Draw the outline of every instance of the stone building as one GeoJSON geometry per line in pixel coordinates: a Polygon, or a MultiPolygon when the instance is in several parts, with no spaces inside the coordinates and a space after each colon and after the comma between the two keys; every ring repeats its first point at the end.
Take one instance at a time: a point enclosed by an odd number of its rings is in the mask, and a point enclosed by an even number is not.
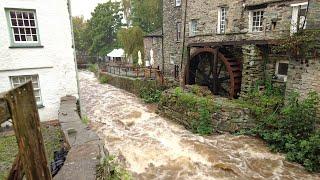
{"type": "Polygon", "coordinates": [[[0,50],[0,92],[6,91],[19,85],[27,81],[31,80],[33,84],[35,96],[39,111],[41,121],[54,120],[58,118],[58,113],[60,102],[60,98],[67,95],[72,95],[78,97],[77,79],[71,21],[70,5],[68,0],[57,0],[53,1],[33,0],[26,1],[16,0],[1,0],[0,7],[0,37],[1,41],[0,50]]]}
{"type": "Polygon", "coordinates": [[[288,91],[296,90],[303,94],[311,90],[320,91],[319,71],[320,65],[317,57],[313,57],[309,66],[292,60],[284,53],[275,53],[270,49],[277,45],[278,40],[295,33],[301,29],[320,29],[320,22],[319,18],[320,0],[227,0],[223,1],[213,0],[164,0],[163,5],[163,63],[165,74],[170,76],[176,65],[181,69],[180,78],[181,84],[198,84],[207,86],[216,94],[233,97],[245,96],[246,92],[258,82],[270,78],[273,82],[286,87],[288,91]]]}
{"type": "Polygon", "coordinates": [[[150,63],[151,57],[152,56],[153,56],[154,62],[153,66],[154,68],[158,68],[161,70],[163,70],[163,62],[162,49],[163,51],[162,44],[162,30],[158,30],[154,32],[144,36],[144,62],[149,61],[150,63]]]}

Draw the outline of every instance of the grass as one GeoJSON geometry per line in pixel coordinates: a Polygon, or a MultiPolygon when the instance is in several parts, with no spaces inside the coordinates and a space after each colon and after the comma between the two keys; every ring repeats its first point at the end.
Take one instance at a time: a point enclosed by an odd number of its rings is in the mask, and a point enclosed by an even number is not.
{"type": "Polygon", "coordinates": [[[105,76],[101,76],[99,79],[100,84],[104,84],[108,83],[108,78],[105,76]]]}
{"type": "MultiPolygon", "coordinates": [[[[0,136],[0,180],[5,179],[10,171],[10,170],[18,152],[18,148],[16,139],[14,135],[11,135],[7,136],[0,136]]],[[[63,133],[60,127],[61,126],[41,125],[41,128],[45,145],[46,154],[47,154],[48,163],[52,162],[53,160],[54,151],[57,151],[61,149],[62,145],[63,133]]]]}
{"type": "Polygon", "coordinates": [[[89,118],[86,116],[85,116],[81,119],[83,124],[88,125],[90,122],[89,118]]]}
{"type": "Polygon", "coordinates": [[[132,178],[131,174],[126,170],[122,167],[122,166],[118,161],[116,157],[111,155],[112,156],[105,157],[103,160],[102,164],[98,165],[97,168],[97,180],[131,180],[132,178]]]}
{"type": "Polygon", "coordinates": [[[18,149],[16,140],[15,136],[11,135],[12,136],[6,136],[0,137],[0,179],[5,179],[8,174],[10,171],[12,164],[14,161],[18,153],[18,149]]]}

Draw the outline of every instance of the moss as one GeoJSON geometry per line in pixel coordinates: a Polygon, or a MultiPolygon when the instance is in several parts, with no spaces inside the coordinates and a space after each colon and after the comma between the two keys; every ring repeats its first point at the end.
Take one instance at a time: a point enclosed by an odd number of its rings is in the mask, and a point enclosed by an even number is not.
{"type": "Polygon", "coordinates": [[[108,83],[108,78],[106,76],[102,76],[99,78],[99,82],[102,84],[104,84],[108,83]]]}
{"type": "Polygon", "coordinates": [[[165,91],[162,95],[160,101],[159,106],[160,112],[166,111],[165,115],[172,119],[174,119],[185,126],[186,128],[191,130],[196,133],[203,135],[205,135],[213,133],[212,115],[216,109],[212,96],[201,96],[196,94],[207,94],[199,92],[202,90],[193,88],[185,90],[177,86],[177,88],[165,91]]]}
{"type": "Polygon", "coordinates": [[[156,81],[152,80],[147,80],[134,78],[112,75],[105,73],[100,73],[99,77],[107,79],[107,83],[116,87],[127,91],[136,95],[140,96],[142,90],[146,91],[153,90],[160,90],[167,89],[167,87],[162,86],[158,84],[157,83],[156,81]]]}

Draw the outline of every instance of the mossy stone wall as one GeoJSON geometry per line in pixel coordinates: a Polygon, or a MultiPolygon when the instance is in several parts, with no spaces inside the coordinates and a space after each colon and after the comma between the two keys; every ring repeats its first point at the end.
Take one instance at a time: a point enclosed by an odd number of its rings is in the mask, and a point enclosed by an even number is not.
{"type": "Polygon", "coordinates": [[[113,75],[104,72],[100,72],[99,74],[99,78],[104,77],[106,78],[107,83],[116,87],[127,91],[136,95],[140,95],[140,92],[141,88],[145,88],[149,89],[154,88],[152,89],[163,88],[163,86],[162,86],[155,81],[153,80],[148,80],[133,78],[126,77],[113,75]]]}
{"type": "MultiPolygon", "coordinates": [[[[196,94],[189,100],[185,98],[187,96],[177,96],[177,95],[174,89],[170,89],[163,92],[161,100],[158,107],[158,113],[172,120],[181,124],[187,128],[192,130],[192,123],[199,122],[200,124],[199,106],[197,102],[202,101],[207,98],[209,98],[207,102],[211,114],[212,124],[213,131],[220,131],[233,133],[238,132],[243,129],[249,129],[254,127],[255,117],[250,108],[244,106],[236,101],[233,101],[225,98],[215,97],[211,96],[213,95],[204,96],[196,94]],[[195,103],[189,105],[187,101],[194,101],[195,103]],[[184,104],[183,101],[186,101],[184,104]]],[[[191,93],[189,92],[183,92],[186,93],[191,93]]]]}

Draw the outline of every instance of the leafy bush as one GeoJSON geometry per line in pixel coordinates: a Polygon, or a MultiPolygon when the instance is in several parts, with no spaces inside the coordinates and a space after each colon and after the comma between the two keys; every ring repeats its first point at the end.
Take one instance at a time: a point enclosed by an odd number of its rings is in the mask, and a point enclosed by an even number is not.
{"type": "Polygon", "coordinates": [[[100,76],[99,81],[101,84],[105,84],[108,83],[109,80],[108,79],[106,76],[100,76]]]}
{"type": "Polygon", "coordinates": [[[88,69],[90,71],[94,73],[98,73],[98,69],[99,69],[97,64],[89,64],[88,69]]]}
{"type": "Polygon", "coordinates": [[[140,98],[142,98],[143,99],[145,103],[158,103],[160,100],[161,93],[164,92],[160,89],[144,87],[140,89],[140,93],[139,94],[140,98]]]}
{"type": "Polygon", "coordinates": [[[284,94],[283,90],[279,88],[272,85],[271,79],[267,79],[266,81],[262,82],[257,82],[256,86],[254,87],[248,92],[247,97],[241,100],[238,100],[240,104],[242,104],[251,110],[258,120],[265,117],[265,115],[269,115],[271,114],[278,109],[283,105],[284,98],[284,94]],[[261,91],[260,88],[263,84],[264,90],[261,91]]]}
{"type": "Polygon", "coordinates": [[[265,118],[258,122],[257,127],[252,132],[258,135],[263,139],[271,146],[272,150],[287,153],[287,158],[288,160],[300,163],[305,166],[308,171],[320,171],[320,137],[319,132],[316,132],[316,126],[319,121],[317,117],[317,109],[319,102],[319,96],[315,93],[309,93],[308,98],[302,99],[297,93],[293,93],[289,96],[288,101],[284,107],[275,111],[272,115],[265,114],[265,118]]]}
{"type": "Polygon", "coordinates": [[[131,175],[118,163],[116,158],[113,156],[109,156],[105,158],[104,157],[102,164],[98,165],[97,170],[97,180],[128,180],[132,179],[131,175]]]}
{"type": "Polygon", "coordinates": [[[174,94],[176,97],[174,106],[179,107],[176,109],[182,109],[185,111],[184,113],[191,117],[191,127],[190,127],[193,132],[198,133],[202,135],[208,135],[213,133],[212,115],[215,109],[214,104],[212,99],[208,97],[203,97],[195,95],[197,94],[191,93],[196,89],[192,88],[191,92],[185,92],[182,88],[178,87],[174,90],[174,94]]]}

